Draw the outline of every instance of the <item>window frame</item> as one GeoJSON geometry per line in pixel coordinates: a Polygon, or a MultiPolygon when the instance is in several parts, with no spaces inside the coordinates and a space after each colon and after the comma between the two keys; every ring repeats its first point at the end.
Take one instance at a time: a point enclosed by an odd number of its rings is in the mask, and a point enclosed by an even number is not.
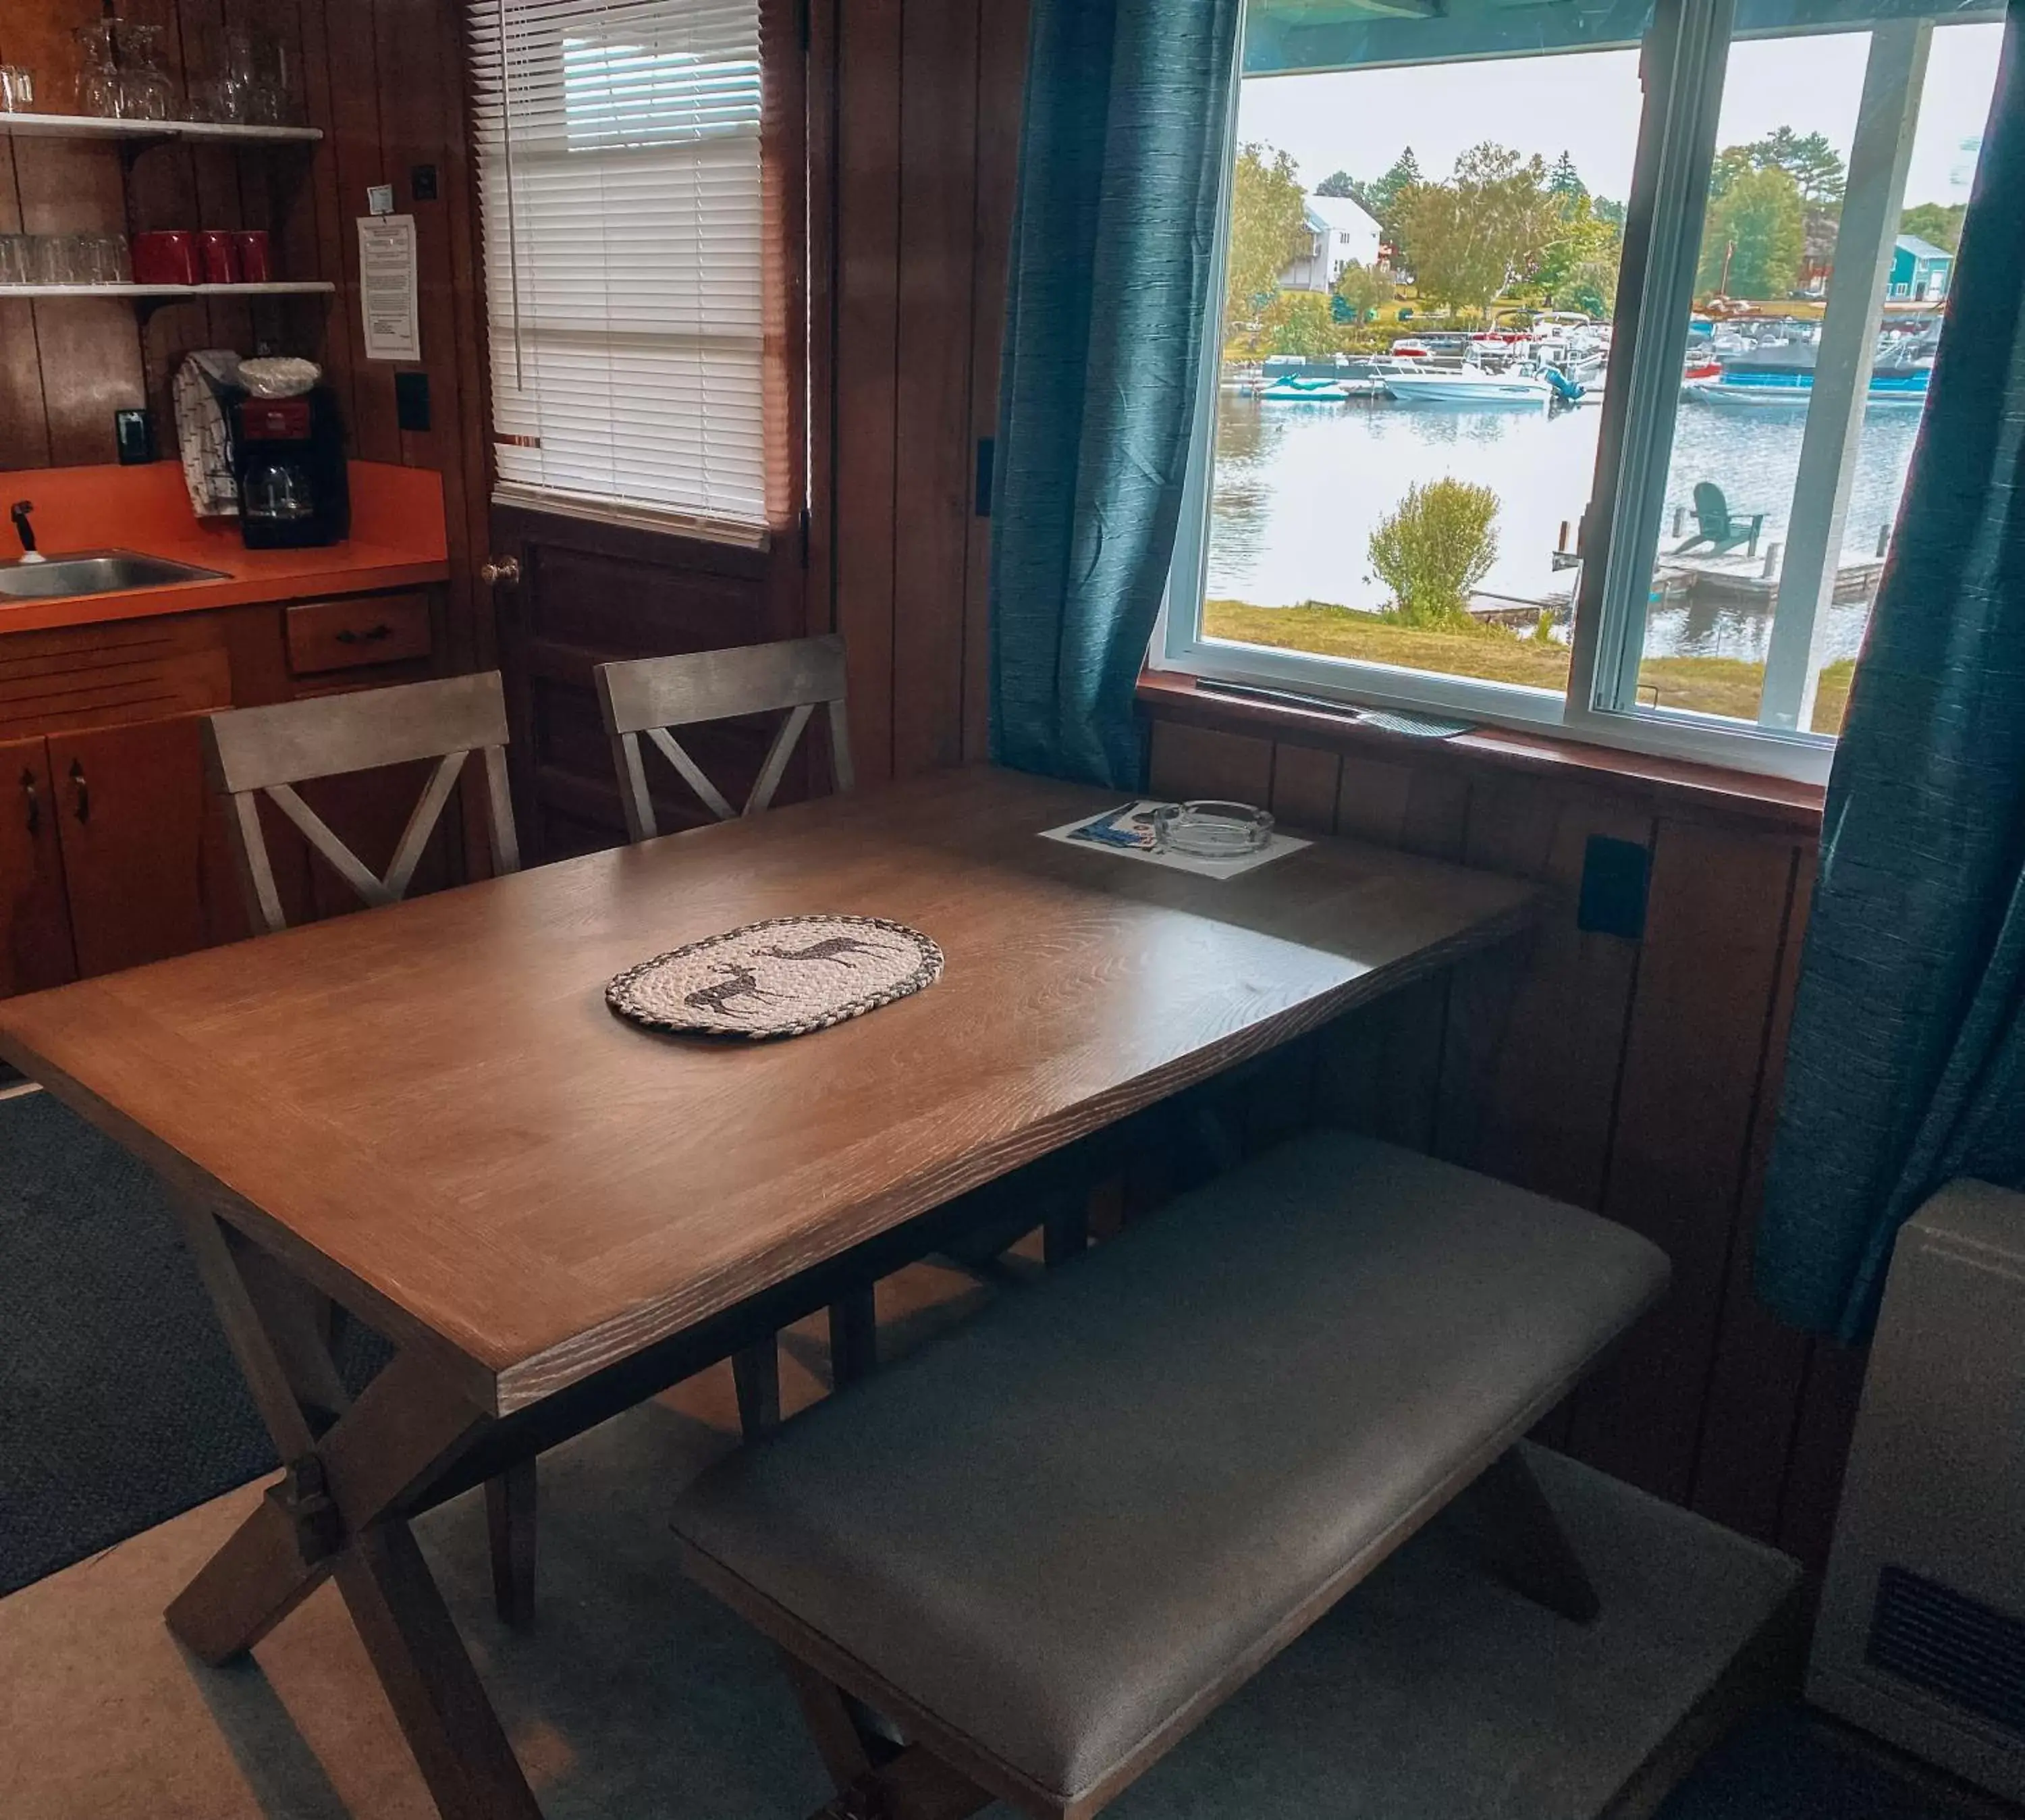
{"type": "MultiPolygon", "coordinates": [[[[1640,49],[1645,98],[1624,231],[1615,347],[1602,410],[1596,476],[1575,602],[1568,683],[1562,693],[1203,638],[1199,627],[1206,594],[1215,426],[1222,355],[1221,322],[1204,337],[1189,463],[1170,581],[1147,660],[1148,668],[1315,694],[1358,705],[1427,712],[1813,784],[1827,780],[1836,738],[1675,709],[1624,708],[1635,685],[1653,564],[1658,553],[1695,278],[1730,49],[1737,42],[1736,0],[1658,0],[1640,49]]],[[[1227,258],[1233,156],[1225,156],[1209,308],[1220,312],[1227,258]]],[[[1226,145],[1235,153],[1244,63],[1241,35],[1226,103],[1226,145]]]]}

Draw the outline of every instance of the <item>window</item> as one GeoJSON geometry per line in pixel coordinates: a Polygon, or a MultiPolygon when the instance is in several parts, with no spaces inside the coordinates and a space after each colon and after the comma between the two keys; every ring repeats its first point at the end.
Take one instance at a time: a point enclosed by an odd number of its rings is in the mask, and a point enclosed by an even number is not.
{"type": "Polygon", "coordinates": [[[635,518],[711,535],[757,542],[766,526],[765,212],[760,142],[762,106],[759,0],[473,0],[470,13],[476,140],[483,233],[498,498],[502,502],[635,518]]]}
{"type": "Polygon", "coordinates": [[[1294,0],[1250,0],[1233,133],[1225,269],[1165,628],[1152,660],[1207,675],[1506,724],[1560,726],[1582,737],[1801,777],[1824,776],[1905,482],[2001,42],[1999,9],[1917,0],[1884,20],[1858,0],[1662,0],[1650,14],[1556,7],[1409,17],[1294,0]],[[1351,207],[1376,219],[1369,256],[1345,262],[1325,292],[1295,263],[1273,270],[1278,234],[1321,211],[1351,207]]]}

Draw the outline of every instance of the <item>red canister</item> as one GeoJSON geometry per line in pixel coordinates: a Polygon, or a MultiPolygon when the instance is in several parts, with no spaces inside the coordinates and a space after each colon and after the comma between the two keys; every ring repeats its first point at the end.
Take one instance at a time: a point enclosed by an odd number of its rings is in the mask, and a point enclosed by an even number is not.
{"type": "Polygon", "coordinates": [[[238,263],[240,280],[248,284],[264,284],[272,281],[270,237],[266,230],[236,231],[232,237],[238,263]]]}
{"type": "Polygon", "coordinates": [[[230,285],[241,281],[239,260],[233,233],[225,230],[205,230],[197,236],[197,245],[200,256],[204,282],[211,285],[230,285]]]}
{"type": "Polygon", "coordinates": [[[198,263],[194,237],[187,230],[143,232],[131,237],[130,261],[134,281],[137,284],[192,285],[198,281],[198,263]]]}

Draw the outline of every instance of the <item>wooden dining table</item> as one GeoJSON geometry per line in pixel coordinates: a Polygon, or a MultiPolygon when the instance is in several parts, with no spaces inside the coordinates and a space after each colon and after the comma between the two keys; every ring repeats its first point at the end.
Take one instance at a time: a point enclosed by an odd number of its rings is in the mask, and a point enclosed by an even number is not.
{"type": "Polygon", "coordinates": [[[410,1519],[659,1390],[821,1300],[827,1272],[875,1270],[947,1203],[1522,928],[1538,906],[1527,883],[1343,840],[1323,838],[1235,878],[1207,877],[1040,837],[1042,830],[1117,805],[1119,795],[978,767],[645,842],[0,1003],[0,1053],[156,1171],[170,1188],[222,1324],[285,1464],[281,1481],[169,1609],[174,1632],[207,1662],[238,1656],[333,1575],[435,1799],[449,1820],[512,1820],[540,1811],[412,1534],[410,1519]],[[928,934],[946,955],[940,981],[916,995],[816,1034],[773,1042],[669,1038],[624,1024],[605,1005],[607,980],[642,958],[761,918],[829,913],[889,917],[928,934]],[[392,1359],[355,1397],[340,1383],[318,1312],[333,1303],[391,1342],[392,1359]]]}

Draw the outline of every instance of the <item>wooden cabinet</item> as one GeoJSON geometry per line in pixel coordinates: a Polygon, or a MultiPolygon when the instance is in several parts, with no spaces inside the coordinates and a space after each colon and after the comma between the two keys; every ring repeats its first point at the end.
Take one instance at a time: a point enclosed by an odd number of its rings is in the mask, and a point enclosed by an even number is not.
{"type": "MultiPolygon", "coordinates": [[[[0,635],[0,997],[151,961],[246,936],[249,928],[231,860],[222,807],[208,790],[202,757],[201,711],[413,679],[431,668],[434,597],[423,590],[230,609],[67,631],[0,635]]],[[[391,851],[424,781],[412,766],[308,785],[308,798],[369,861],[391,851]]],[[[356,908],[356,899],[320,871],[298,834],[275,815],[270,846],[292,921],[356,908]]],[[[461,873],[454,814],[446,818],[415,888],[454,882],[461,873]]]]}
{"type": "Polygon", "coordinates": [[[0,742],[0,996],[66,983],[77,974],[46,745],[40,737],[0,742]]]}
{"type": "Polygon", "coordinates": [[[285,631],[289,668],[296,676],[313,675],[427,657],[433,645],[428,596],[417,590],[299,603],[285,609],[285,631]]]}
{"type": "Polygon", "coordinates": [[[204,865],[206,802],[198,716],[180,718],[51,736],[47,743],[76,958],[80,974],[90,976],[192,951],[211,939],[204,865]]]}

